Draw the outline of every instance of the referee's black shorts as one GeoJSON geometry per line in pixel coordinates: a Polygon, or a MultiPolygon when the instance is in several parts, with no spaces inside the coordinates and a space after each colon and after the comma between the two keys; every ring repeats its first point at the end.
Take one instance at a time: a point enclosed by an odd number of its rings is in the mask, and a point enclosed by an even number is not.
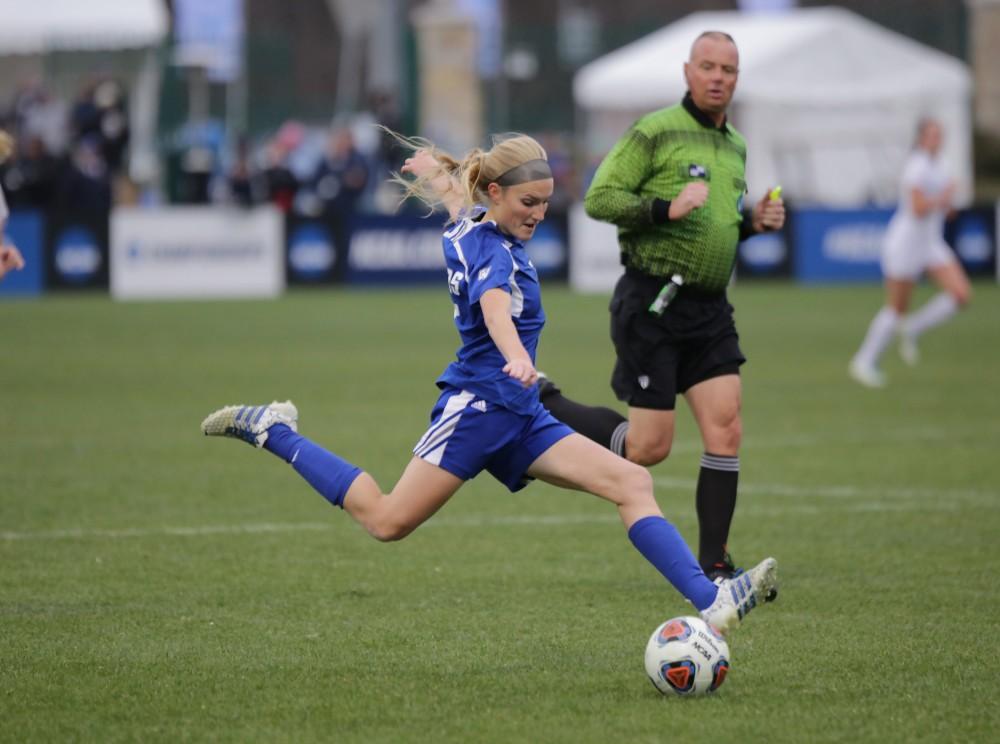
{"type": "Polygon", "coordinates": [[[677,393],[683,393],[696,384],[714,377],[739,373],[739,368],[746,360],[739,347],[732,309],[724,292],[708,293],[682,287],[661,317],[653,314],[647,309],[667,280],[627,270],[617,283],[610,305],[611,319],[611,336],[617,356],[611,383],[616,396],[630,406],[651,409],[674,410],[677,393]]]}

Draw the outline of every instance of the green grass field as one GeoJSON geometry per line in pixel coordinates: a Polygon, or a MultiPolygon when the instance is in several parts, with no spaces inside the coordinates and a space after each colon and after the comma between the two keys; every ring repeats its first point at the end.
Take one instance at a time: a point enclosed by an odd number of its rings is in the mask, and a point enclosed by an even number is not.
{"type": "MultiPolygon", "coordinates": [[[[968,312],[924,339],[922,365],[910,370],[888,354],[889,389],[864,390],[846,379],[846,364],[880,301],[880,289],[741,284],[731,292],[746,354],[741,494],[730,547],[743,564],[773,553],[779,560],[783,588],[778,603],[758,610],[732,638],[733,672],[715,698],[686,700],[659,697],[643,674],[642,653],[649,634],[665,618],[692,611],[630,545],[612,507],[592,497],[535,484],[513,496],[486,475],[470,483],[433,519],[401,543],[379,545],[272,456],[235,442],[204,439],[197,425],[219,405],[290,397],[300,406],[302,432],[366,468],[388,489],[407,461],[437,393],[431,383],[457,346],[444,290],[296,292],[277,302],[117,304],[93,295],[0,304],[0,740],[7,742],[116,741],[349,742],[988,741],[1000,730],[1000,589],[1000,289],[986,282],[968,312]]],[[[577,398],[610,404],[606,297],[580,297],[550,286],[539,365],[577,398]]],[[[693,490],[701,448],[690,416],[682,404],[674,454],[653,470],[660,505],[690,541],[696,538],[693,490]]]]}

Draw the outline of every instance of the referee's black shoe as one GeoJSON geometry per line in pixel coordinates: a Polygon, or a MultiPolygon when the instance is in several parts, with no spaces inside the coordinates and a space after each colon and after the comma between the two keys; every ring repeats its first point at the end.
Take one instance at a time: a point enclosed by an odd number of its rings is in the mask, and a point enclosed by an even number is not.
{"type": "MultiPolygon", "coordinates": [[[[705,569],[706,576],[714,583],[719,584],[724,580],[731,579],[744,573],[744,569],[735,567],[730,555],[726,552],[722,561],[717,562],[705,569]]],[[[778,592],[776,588],[770,588],[765,594],[763,598],[764,602],[771,602],[775,600],[778,592]]]]}

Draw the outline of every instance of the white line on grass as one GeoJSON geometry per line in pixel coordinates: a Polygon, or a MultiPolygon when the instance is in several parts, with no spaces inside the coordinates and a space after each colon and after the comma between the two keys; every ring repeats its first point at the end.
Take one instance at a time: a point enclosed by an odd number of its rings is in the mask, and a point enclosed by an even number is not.
{"type": "MultiPolygon", "coordinates": [[[[334,519],[329,522],[269,523],[253,523],[230,525],[210,525],[186,527],[165,527],[109,529],[74,529],[28,532],[0,531],[0,540],[9,541],[34,540],[97,539],[120,539],[156,536],[174,536],[191,537],[216,535],[324,531],[336,528],[340,519],[334,519]]],[[[474,515],[459,517],[438,517],[422,525],[422,530],[431,527],[467,527],[518,525],[539,526],[602,523],[619,521],[615,514],[584,515],[518,515],[512,516],[474,515]]]]}
{"type": "Polygon", "coordinates": [[[320,531],[330,529],[332,524],[314,522],[302,523],[255,523],[231,525],[209,525],[186,527],[172,527],[168,526],[144,528],[106,529],[73,529],[30,532],[0,532],[0,539],[11,541],[20,540],[48,540],[94,538],[116,539],[155,536],[204,536],[222,534],[239,534],[320,531]]]}
{"type": "MultiPolygon", "coordinates": [[[[781,484],[748,484],[740,487],[741,493],[820,499],[816,501],[780,506],[762,505],[744,502],[740,510],[759,516],[776,516],[792,514],[820,514],[834,512],[861,512],[952,511],[971,503],[980,507],[997,508],[1000,504],[1000,493],[987,491],[839,486],[804,487],[781,484]],[[849,504],[848,499],[863,499],[849,504]]],[[[9,542],[22,541],[85,539],[121,539],[166,536],[195,537],[205,536],[324,531],[335,529],[339,520],[334,519],[328,522],[256,523],[178,527],[165,526],[161,527],[110,529],[72,529],[37,531],[0,531],[0,540],[9,542]]],[[[511,525],[538,526],[556,526],[613,523],[619,519],[615,513],[599,514],[519,515],[506,516],[476,515],[457,517],[442,516],[429,521],[421,528],[444,527],[487,527],[511,525]]],[[[657,477],[654,482],[662,488],[693,491],[696,480],[665,477],[657,477]]]]}

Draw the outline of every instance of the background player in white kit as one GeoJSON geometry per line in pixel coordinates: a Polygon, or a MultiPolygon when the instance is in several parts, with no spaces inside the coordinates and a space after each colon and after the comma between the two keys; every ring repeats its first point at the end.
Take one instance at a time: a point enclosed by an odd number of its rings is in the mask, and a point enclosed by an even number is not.
{"type": "Polygon", "coordinates": [[[849,372],[853,379],[869,387],[883,387],[887,380],[878,366],[878,359],[898,331],[900,340],[900,354],[907,364],[914,365],[918,360],[917,339],[923,332],[947,320],[970,300],[971,290],[968,278],[954,254],[943,239],[944,220],[952,207],[955,185],[938,159],[943,133],[940,123],[932,119],[923,119],[918,126],[916,147],[907,160],[901,181],[900,205],[892,218],[884,239],[881,264],[886,292],[886,302],[872,321],[862,344],[850,363],[849,372]],[[914,286],[925,271],[942,290],[916,312],[906,315],[914,286]]]}

